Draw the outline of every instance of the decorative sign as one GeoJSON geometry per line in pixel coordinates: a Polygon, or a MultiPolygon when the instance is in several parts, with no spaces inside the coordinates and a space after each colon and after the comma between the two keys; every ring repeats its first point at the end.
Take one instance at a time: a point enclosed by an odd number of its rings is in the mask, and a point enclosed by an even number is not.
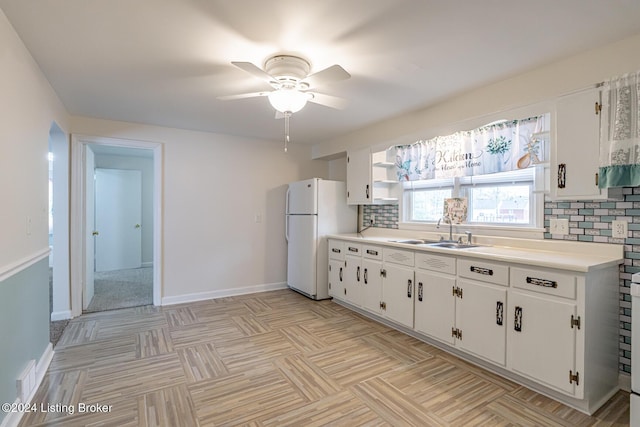
{"type": "Polygon", "coordinates": [[[446,198],[444,201],[444,212],[443,216],[449,223],[449,221],[453,224],[459,224],[465,222],[467,218],[468,208],[468,203],[467,198],[446,198]]]}

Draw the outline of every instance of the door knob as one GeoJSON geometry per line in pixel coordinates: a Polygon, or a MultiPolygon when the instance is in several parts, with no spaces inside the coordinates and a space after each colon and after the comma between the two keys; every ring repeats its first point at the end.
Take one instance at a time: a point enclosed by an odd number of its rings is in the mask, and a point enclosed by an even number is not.
{"type": "Polygon", "coordinates": [[[93,230],[92,235],[95,236],[99,235],[99,232],[98,231],[94,231],[93,230]]]}
{"type": "Polygon", "coordinates": [[[141,225],[139,224],[135,224],[135,228],[137,229],[141,228],[141,225]]]}

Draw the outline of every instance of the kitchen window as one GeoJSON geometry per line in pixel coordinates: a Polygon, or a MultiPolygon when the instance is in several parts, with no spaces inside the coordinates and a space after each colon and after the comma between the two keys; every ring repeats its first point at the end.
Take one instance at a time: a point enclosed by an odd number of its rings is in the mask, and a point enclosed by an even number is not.
{"type": "Polygon", "coordinates": [[[463,197],[468,199],[468,215],[466,224],[485,226],[542,227],[536,221],[542,217],[535,209],[543,204],[542,196],[535,192],[536,167],[486,175],[456,177],[452,178],[411,181],[403,183],[403,203],[404,222],[415,223],[434,223],[443,217],[444,198],[463,197]]]}

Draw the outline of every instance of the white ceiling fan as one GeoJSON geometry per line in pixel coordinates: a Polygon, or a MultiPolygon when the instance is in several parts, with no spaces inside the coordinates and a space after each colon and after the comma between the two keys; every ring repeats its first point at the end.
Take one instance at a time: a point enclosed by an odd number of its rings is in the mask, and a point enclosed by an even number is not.
{"type": "Polygon", "coordinates": [[[289,138],[289,119],[292,114],[301,110],[307,102],[311,102],[332,108],[341,109],[347,105],[347,101],[342,98],[312,91],[317,87],[332,82],[350,78],[350,74],[338,65],[334,65],[309,75],[310,69],[310,63],[301,57],[281,54],[270,57],[265,63],[264,70],[249,62],[232,62],[232,64],[271,85],[274,90],[223,96],[218,96],[219,100],[232,100],[266,96],[271,104],[276,110],[276,118],[285,118],[285,152],[289,138]]]}

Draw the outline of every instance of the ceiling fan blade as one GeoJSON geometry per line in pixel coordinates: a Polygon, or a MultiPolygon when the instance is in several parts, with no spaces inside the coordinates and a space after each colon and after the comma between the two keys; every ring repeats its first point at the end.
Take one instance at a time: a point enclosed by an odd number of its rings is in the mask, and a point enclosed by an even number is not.
{"type": "Polygon", "coordinates": [[[343,80],[350,78],[352,76],[340,66],[336,64],[327,68],[312,74],[308,76],[302,80],[303,83],[307,83],[311,88],[323,85],[327,83],[343,80]]]}
{"type": "Polygon", "coordinates": [[[334,96],[313,92],[305,92],[310,95],[309,101],[314,103],[337,109],[344,109],[348,105],[348,101],[346,99],[334,96]]]}
{"type": "Polygon", "coordinates": [[[253,75],[254,76],[271,84],[278,81],[276,79],[254,64],[249,62],[242,62],[232,61],[231,64],[253,75]]]}
{"type": "Polygon", "coordinates": [[[222,100],[232,100],[249,98],[256,97],[269,96],[267,95],[271,92],[267,91],[263,91],[265,92],[260,92],[248,93],[232,95],[220,96],[217,97],[217,99],[222,100]]]}

